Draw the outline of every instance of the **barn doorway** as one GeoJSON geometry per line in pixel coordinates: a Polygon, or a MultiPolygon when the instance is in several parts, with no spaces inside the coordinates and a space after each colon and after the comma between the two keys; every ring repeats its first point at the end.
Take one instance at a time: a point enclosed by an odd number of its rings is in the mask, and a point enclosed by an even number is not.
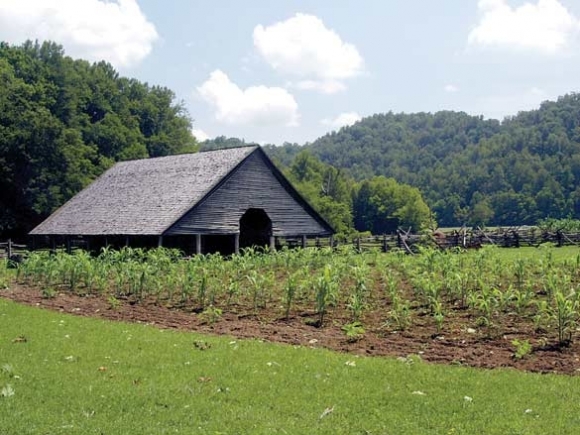
{"type": "Polygon", "coordinates": [[[263,209],[249,208],[240,219],[240,235],[239,240],[240,248],[245,248],[253,246],[263,247],[269,245],[272,232],[272,222],[266,213],[263,209]]]}

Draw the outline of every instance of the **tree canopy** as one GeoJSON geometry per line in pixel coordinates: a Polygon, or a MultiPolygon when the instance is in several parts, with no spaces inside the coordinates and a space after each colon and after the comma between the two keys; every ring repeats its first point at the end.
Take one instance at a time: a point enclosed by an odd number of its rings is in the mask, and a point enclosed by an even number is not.
{"type": "Polygon", "coordinates": [[[354,231],[369,232],[376,234],[394,233],[399,227],[409,227],[418,232],[429,224],[431,217],[431,211],[423,200],[418,189],[399,183],[393,179],[380,176],[358,183],[343,170],[321,162],[306,149],[295,156],[286,173],[289,179],[306,198],[327,220],[340,235],[348,235],[354,231]]]}
{"type": "MultiPolygon", "coordinates": [[[[340,169],[357,180],[367,180],[381,175],[418,188],[435,214],[440,225],[451,226],[466,224],[475,225],[510,225],[533,224],[542,218],[580,218],[580,94],[568,94],[552,102],[544,102],[539,109],[520,113],[501,122],[459,112],[444,111],[435,113],[397,114],[391,113],[372,115],[350,126],[324,136],[304,147],[323,162],[340,169]]],[[[268,150],[275,156],[286,162],[299,151],[294,146],[268,150]]]]}
{"type": "Polygon", "coordinates": [[[41,44],[28,41],[19,47],[0,42],[0,183],[0,234],[24,234],[39,222],[117,161],[196,151],[198,146],[191,132],[191,122],[183,105],[175,100],[174,92],[166,88],[145,84],[133,79],[120,77],[110,64],[102,62],[92,64],[65,56],[63,47],[51,42],[41,44]]]}

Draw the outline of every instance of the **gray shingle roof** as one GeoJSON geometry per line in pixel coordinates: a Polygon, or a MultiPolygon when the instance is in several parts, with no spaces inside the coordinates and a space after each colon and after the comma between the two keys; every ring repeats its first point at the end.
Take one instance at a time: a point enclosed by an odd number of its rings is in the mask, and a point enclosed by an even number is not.
{"type": "Polygon", "coordinates": [[[89,186],[74,197],[29,233],[33,235],[160,235],[186,212],[199,202],[208,193],[228,174],[250,154],[258,148],[254,147],[237,148],[124,162],[117,163],[89,186]]]}

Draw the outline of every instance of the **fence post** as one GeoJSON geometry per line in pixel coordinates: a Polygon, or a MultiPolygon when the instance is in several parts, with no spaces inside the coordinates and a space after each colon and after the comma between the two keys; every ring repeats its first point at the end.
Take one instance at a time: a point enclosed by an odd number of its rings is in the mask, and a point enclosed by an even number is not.
{"type": "Polygon", "coordinates": [[[388,250],[387,240],[387,236],[385,235],[383,235],[383,251],[385,254],[388,250]]]}

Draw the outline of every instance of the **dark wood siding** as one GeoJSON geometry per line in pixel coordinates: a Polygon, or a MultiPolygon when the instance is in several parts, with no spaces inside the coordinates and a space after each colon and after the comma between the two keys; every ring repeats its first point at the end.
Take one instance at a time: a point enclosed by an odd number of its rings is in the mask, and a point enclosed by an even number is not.
{"type": "Polygon", "coordinates": [[[297,236],[301,235],[318,236],[332,235],[333,231],[299,196],[283,177],[279,177],[277,171],[266,158],[262,150],[258,149],[245,159],[220,186],[174,224],[165,234],[169,235],[188,234],[233,234],[239,232],[239,220],[249,208],[263,209],[272,221],[272,231],[274,236],[297,236]]]}

